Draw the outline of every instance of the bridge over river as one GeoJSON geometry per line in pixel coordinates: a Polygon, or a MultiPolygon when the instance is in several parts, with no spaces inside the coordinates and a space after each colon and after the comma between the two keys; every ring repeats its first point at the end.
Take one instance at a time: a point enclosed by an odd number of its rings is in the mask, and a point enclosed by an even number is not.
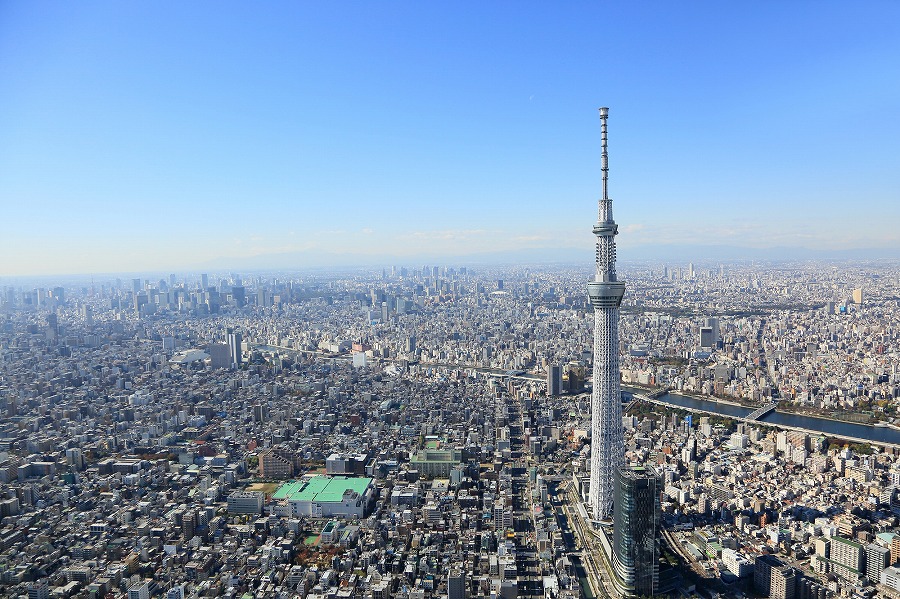
{"type": "MultiPolygon", "coordinates": [[[[635,399],[639,399],[663,405],[685,409],[689,411],[719,415],[747,422],[757,422],[778,428],[804,431],[810,434],[835,437],[855,442],[873,443],[879,445],[900,448],[900,429],[890,425],[879,426],[853,423],[817,417],[776,411],[774,403],[755,409],[748,408],[735,404],[677,394],[669,392],[653,399],[639,389],[623,388],[623,393],[631,395],[635,399]]],[[[625,396],[625,401],[631,401],[631,397],[625,396]]]]}

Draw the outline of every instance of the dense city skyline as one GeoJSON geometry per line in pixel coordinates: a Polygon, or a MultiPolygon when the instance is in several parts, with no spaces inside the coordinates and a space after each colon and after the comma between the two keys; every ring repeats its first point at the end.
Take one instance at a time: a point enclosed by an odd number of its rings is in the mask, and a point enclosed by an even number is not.
{"type": "MultiPolygon", "coordinates": [[[[120,599],[243,597],[274,599],[579,599],[646,596],[797,597],[889,596],[900,589],[900,264],[870,261],[845,268],[802,261],[777,264],[668,264],[618,270],[628,282],[610,361],[596,359],[594,293],[585,294],[581,267],[480,267],[421,265],[364,271],[174,274],[74,284],[48,277],[39,286],[0,284],[0,595],[14,597],[113,597],[120,599]],[[621,373],[624,467],[616,472],[612,521],[592,521],[593,398],[597,369],[621,373]]],[[[601,215],[596,233],[616,225],[601,215]]]]}
{"type": "Polygon", "coordinates": [[[546,255],[591,258],[591,235],[583,230],[599,191],[598,105],[615,110],[615,184],[609,195],[620,203],[622,260],[691,245],[715,258],[728,247],[762,251],[773,246],[833,253],[859,248],[890,252],[900,246],[893,223],[897,217],[900,49],[896,3],[755,5],[692,4],[514,5],[291,5],[128,5],[92,2],[75,5],[5,4],[0,19],[0,179],[2,276],[163,270],[302,267],[371,263],[383,258],[546,255]]]}

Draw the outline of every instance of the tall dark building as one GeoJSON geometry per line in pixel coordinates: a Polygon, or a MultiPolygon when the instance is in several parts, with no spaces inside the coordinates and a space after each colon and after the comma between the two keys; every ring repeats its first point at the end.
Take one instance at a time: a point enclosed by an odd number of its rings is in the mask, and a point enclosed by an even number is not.
{"type": "Polygon", "coordinates": [[[262,404],[258,404],[253,406],[253,418],[254,422],[262,422],[267,419],[268,411],[266,406],[262,404]]]}
{"type": "Polygon", "coordinates": [[[232,298],[236,306],[241,307],[245,306],[246,300],[246,288],[240,285],[234,285],[231,290],[232,298]]]}
{"type": "Polygon", "coordinates": [[[547,383],[548,388],[547,393],[548,396],[559,396],[562,392],[562,366],[558,365],[551,365],[548,370],[547,383]]]}
{"type": "Polygon", "coordinates": [[[460,570],[455,569],[448,572],[447,579],[447,595],[448,599],[466,599],[467,595],[466,584],[467,582],[465,573],[460,570]]]}
{"type": "Polygon", "coordinates": [[[616,577],[616,584],[625,597],[654,595],[658,587],[659,571],[656,538],[660,515],[660,483],[658,474],[652,467],[632,467],[627,466],[617,469],[614,490],[614,506],[612,559],[616,577]]]}

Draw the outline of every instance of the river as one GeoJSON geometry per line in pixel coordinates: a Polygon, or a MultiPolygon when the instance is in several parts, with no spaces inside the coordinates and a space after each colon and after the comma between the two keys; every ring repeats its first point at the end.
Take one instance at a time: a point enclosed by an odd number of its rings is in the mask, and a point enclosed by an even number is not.
{"type": "MultiPolygon", "coordinates": [[[[831,436],[844,438],[866,440],[876,443],[900,446],[900,431],[894,428],[850,423],[803,415],[785,413],[776,411],[768,414],[758,421],[762,424],[798,428],[831,436]]],[[[660,397],[657,401],[674,406],[734,417],[745,417],[754,410],[736,405],[681,395],[676,393],[668,393],[660,397]]],[[[647,393],[641,389],[623,388],[624,392],[642,394],[647,393]]]]}

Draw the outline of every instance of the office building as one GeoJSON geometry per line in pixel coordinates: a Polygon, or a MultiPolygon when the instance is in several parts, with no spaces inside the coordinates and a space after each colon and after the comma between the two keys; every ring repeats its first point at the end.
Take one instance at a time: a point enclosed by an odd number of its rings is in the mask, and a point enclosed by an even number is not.
{"type": "Polygon", "coordinates": [[[660,515],[660,497],[661,485],[658,474],[652,467],[636,467],[624,466],[617,471],[615,481],[613,531],[612,560],[616,585],[625,597],[653,596],[658,587],[659,571],[656,537],[660,515]]]}
{"type": "Polygon", "coordinates": [[[448,572],[447,579],[447,599],[466,599],[466,575],[461,569],[455,569],[448,572]]]}
{"type": "Polygon", "coordinates": [[[207,347],[207,352],[210,358],[210,366],[213,368],[229,368],[232,363],[232,356],[230,347],[228,344],[220,343],[210,343],[207,347]]]}
{"type": "Polygon", "coordinates": [[[264,495],[262,492],[250,491],[235,491],[230,494],[227,499],[227,510],[229,514],[258,514],[262,512],[264,501],[264,495]]]}
{"type": "Polygon", "coordinates": [[[558,365],[553,365],[548,368],[547,383],[547,392],[548,396],[559,396],[562,392],[562,366],[558,365]]]}
{"type": "Polygon", "coordinates": [[[231,329],[227,329],[227,343],[231,360],[231,365],[239,367],[242,363],[242,337],[240,332],[235,332],[231,329]]]}
{"type": "Polygon", "coordinates": [[[232,299],[234,303],[237,307],[244,307],[246,300],[246,288],[240,285],[236,285],[232,287],[231,293],[232,299]]]}
{"type": "Polygon", "coordinates": [[[717,346],[720,340],[720,328],[719,319],[714,317],[710,317],[705,320],[705,326],[712,329],[712,346],[715,347],[717,346]]]}
{"type": "Polygon", "coordinates": [[[588,292],[594,311],[593,387],[591,405],[592,416],[589,503],[593,519],[607,519],[612,516],[615,475],[624,462],[624,438],[621,407],[618,333],[619,309],[625,289],[624,282],[617,281],[615,235],[619,232],[612,213],[612,201],[608,196],[607,108],[600,108],[601,124],[601,143],[602,197],[599,201],[598,221],[592,229],[596,237],[594,281],[588,283],[588,292]]]}
{"type": "Polygon", "coordinates": [[[420,476],[438,478],[445,478],[449,477],[451,469],[462,463],[463,459],[461,450],[452,448],[444,449],[426,449],[418,450],[411,454],[409,459],[410,467],[419,472],[420,476]]]}
{"type": "Polygon", "coordinates": [[[257,404],[253,406],[253,422],[263,422],[267,420],[268,416],[268,410],[266,404],[257,404]]]}
{"type": "Polygon", "coordinates": [[[46,579],[33,582],[28,582],[27,587],[28,599],[49,599],[49,589],[46,579]]]}
{"type": "Polygon", "coordinates": [[[714,346],[713,335],[713,329],[710,327],[700,327],[700,333],[699,346],[702,348],[711,348],[714,346]]]}

